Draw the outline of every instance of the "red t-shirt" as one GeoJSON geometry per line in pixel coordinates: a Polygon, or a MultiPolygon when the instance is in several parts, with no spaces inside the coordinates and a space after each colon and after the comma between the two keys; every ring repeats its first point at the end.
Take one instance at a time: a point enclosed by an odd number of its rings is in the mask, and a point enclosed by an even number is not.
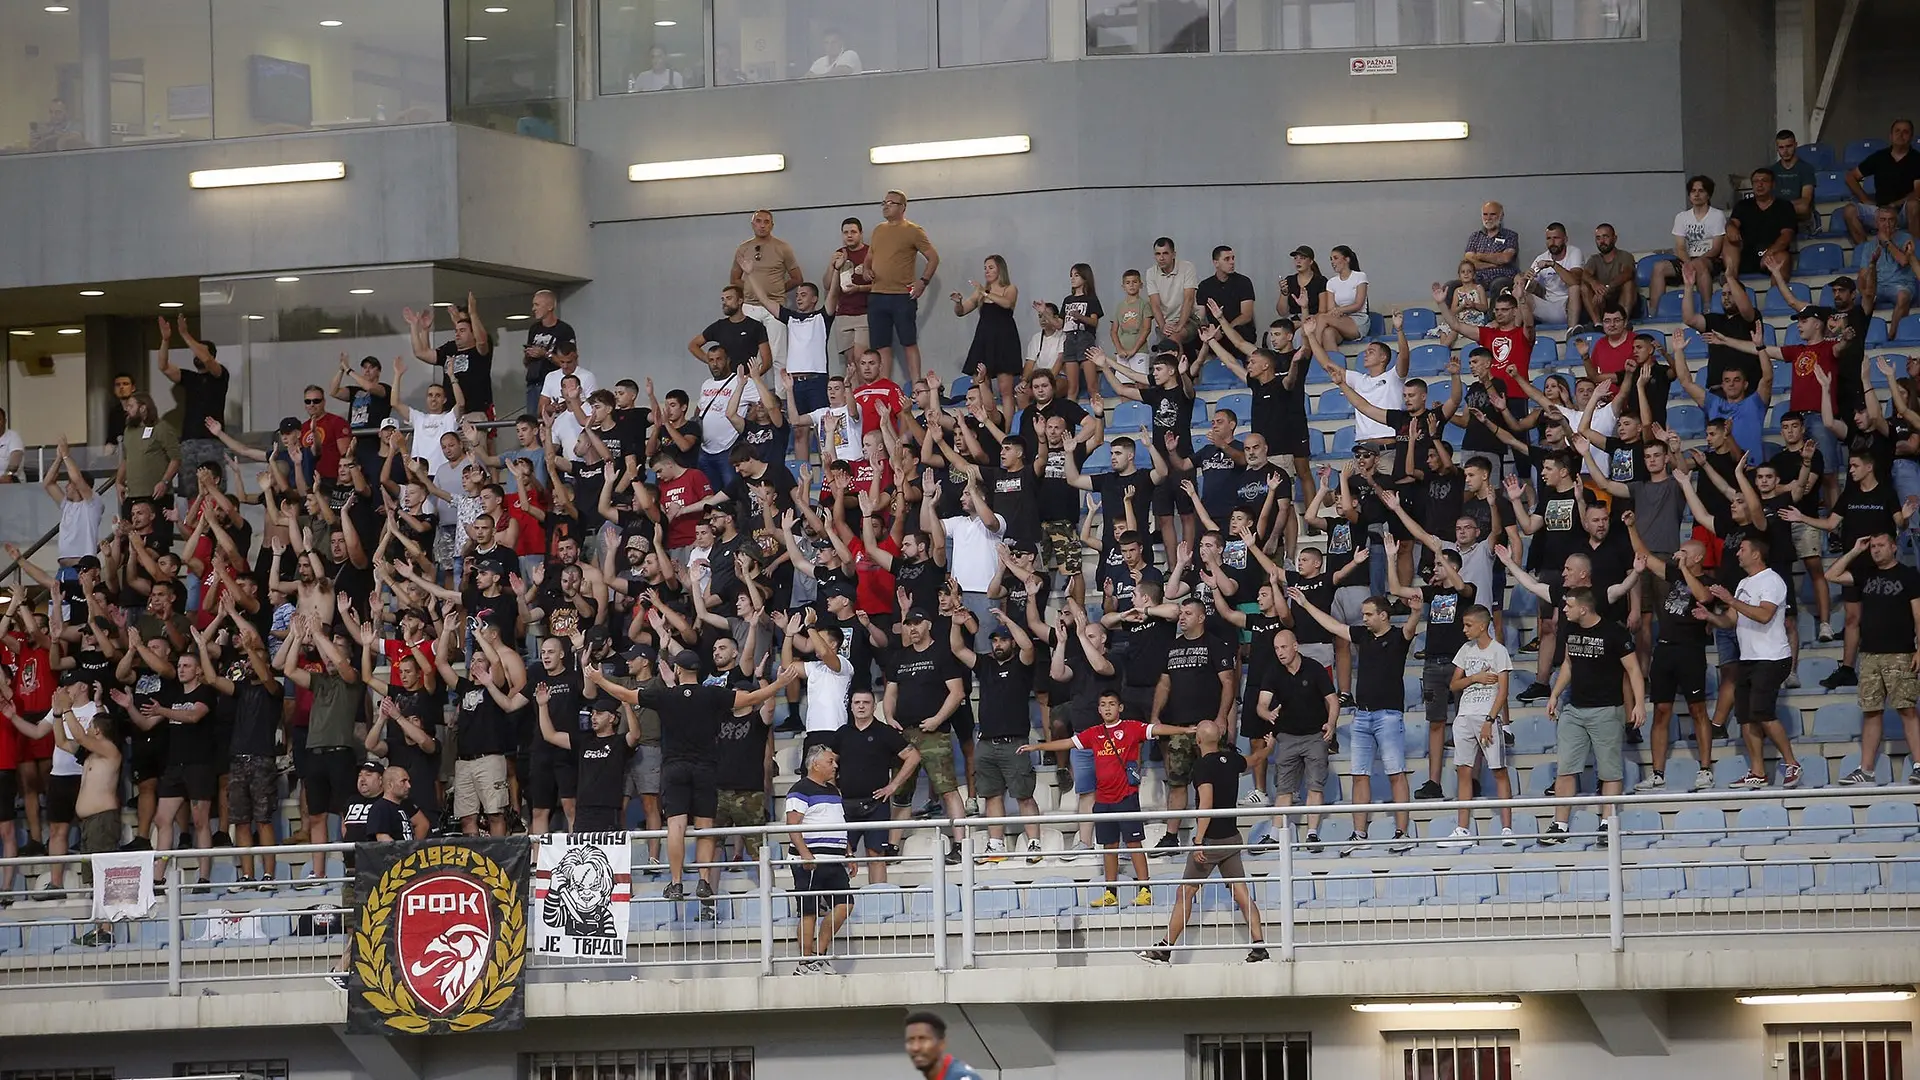
{"type": "MultiPolygon", "coordinates": [[[[857,493],[874,492],[890,493],[893,488],[893,476],[890,463],[882,462],[877,465],[863,458],[851,463],[852,477],[849,487],[857,493]]],[[[822,488],[823,497],[828,494],[827,490],[822,488]]]]}
{"type": "Polygon", "coordinates": [[[670,481],[662,479],[658,482],[659,502],[663,515],[667,517],[666,540],[669,550],[689,547],[694,543],[695,533],[701,517],[697,514],[686,514],[678,517],[666,516],[666,511],[670,508],[684,508],[702,500],[714,493],[704,473],[697,469],[686,469],[679,478],[670,481]]]}
{"type": "Polygon", "coordinates": [[[1,656],[12,670],[11,683],[15,706],[23,718],[37,719],[50,709],[55,686],[49,653],[46,649],[29,647],[22,636],[16,633],[8,636],[1,656]]]}
{"type": "Polygon", "coordinates": [[[1137,793],[1138,787],[1128,782],[1126,764],[1137,759],[1140,748],[1148,738],[1148,725],[1136,720],[1122,720],[1112,725],[1101,724],[1074,735],[1075,746],[1095,753],[1096,787],[1096,803],[1105,804],[1117,803],[1137,793]]]}
{"type": "Polygon", "coordinates": [[[1523,328],[1501,329],[1491,326],[1480,327],[1479,344],[1489,350],[1493,357],[1491,367],[1495,380],[1509,397],[1523,397],[1517,382],[1528,380],[1532,346],[1531,340],[1523,328]]]}
{"type": "Polygon", "coordinates": [[[1833,386],[1837,369],[1833,342],[1824,341],[1820,343],[1781,347],[1782,356],[1792,365],[1793,375],[1789,400],[1789,409],[1816,414],[1820,412],[1822,398],[1820,386],[1814,375],[1816,365],[1829,376],[1829,387],[1833,386]]]}
{"type": "MultiPolygon", "coordinates": [[[[856,583],[855,605],[857,610],[870,616],[892,614],[895,609],[896,578],[893,573],[882,568],[879,563],[869,556],[862,540],[852,539],[848,548],[853,555],[856,583]]],[[[898,546],[890,535],[880,539],[878,547],[896,559],[900,558],[898,546]]]]}
{"type": "Polygon", "coordinates": [[[1595,369],[1603,374],[1618,374],[1624,370],[1628,360],[1633,354],[1634,335],[1628,334],[1617,346],[1604,336],[1592,341],[1590,358],[1595,369]]]}
{"type": "MultiPolygon", "coordinates": [[[[399,639],[381,639],[381,647],[391,669],[397,670],[397,665],[402,659],[413,655],[415,648],[426,657],[425,664],[428,669],[433,666],[437,643],[431,638],[426,638],[414,643],[406,643],[399,639]]],[[[392,681],[398,686],[398,676],[394,675],[392,681]]]]}
{"type": "MultiPolygon", "coordinates": [[[[522,493],[515,492],[506,494],[504,504],[508,517],[519,525],[513,552],[517,556],[546,555],[546,540],[543,525],[522,507],[522,493]]],[[[544,511],[545,503],[537,493],[527,501],[544,511]]]]}
{"type": "Polygon", "coordinates": [[[878,431],[880,422],[879,402],[888,402],[896,419],[892,423],[898,429],[898,417],[905,409],[906,401],[898,385],[887,379],[882,378],[856,388],[852,397],[861,409],[861,431],[878,431]]]}
{"type": "Polygon", "coordinates": [[[337,476],[340,459],[340,441],[350,435],[350,428],[346,420],[338,415],[326,412],[317,419],[308,419],[301,426],[302,444],[316,455],[317,476],[331,480],[337,476]]]}

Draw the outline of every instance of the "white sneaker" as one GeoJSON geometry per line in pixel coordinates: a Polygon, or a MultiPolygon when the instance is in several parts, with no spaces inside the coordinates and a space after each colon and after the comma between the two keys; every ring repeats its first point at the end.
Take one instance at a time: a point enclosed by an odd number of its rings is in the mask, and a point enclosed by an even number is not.
{"type": "Polygon", "coordinates": [[[1696,774],[1692,787],[1693,791],[1704,791],[1711,790],[1714,786],[1715,781],[1710,769],[1702,768],[1696,774]]]}
{"type": "Polygon", "coordinates": [[[1635,786],[1634,791],[1639,792],[1656,791],[1666,789],[1666,779],[1663,773],[1656,771],[1649,771],[1635,786]]]}
{"type": "Polygon", "coordinates": [[[995,838],[987,840],[985,848],[985,861],[996,863],[1005,861],[1007,857],[1007,850],[1003,840],[995,838]]]}
{"type": "Polygon", "coordinates": [[[1077,838],[1060,855],[1062,862],[1070,864],[1076,862],[1085,854],[1091,850],[1090,846],[1077,838]]]}
{"type": "Polygon", "coordinates": [[[1817,629],[1817,640],[1822,643],[1829,643],[1835,640],[1836,636],[1829,622],[1819,622],[1817,629]]]}
{"type": "Polygon", "coordinates": [[[1041,862],[1044,856],[1044,849],[1040,840],[1035,837],[1029,837],[1025,843],[1025,850],[1027,854],[1027,863],[1032,864],[1037,864],[1041,862]]]}
{"type": "Polygon", "coordinates": [[[1240,806],[1255,807],[1268,805],[1268,799],[1265,793],[1257,789],[1251,789],[1240,799],[1240,806]]]}
{"type": "Polygon", "coordinates": [[[1515,835],[1514,830],[1510,827],[1503,827],[1500,832],[1502,846],[1507,847],[1514,847],[1518,845],[1518,841],[1515,835]]]}
{"type": "Polygon", "coordinates": [[[1440,841],[1437,846],[1452,849],[1461,849],[1471,846],[1474,842],[1474,834],[1466,827],[1456,826],[1445,840],[1440,841]]]}

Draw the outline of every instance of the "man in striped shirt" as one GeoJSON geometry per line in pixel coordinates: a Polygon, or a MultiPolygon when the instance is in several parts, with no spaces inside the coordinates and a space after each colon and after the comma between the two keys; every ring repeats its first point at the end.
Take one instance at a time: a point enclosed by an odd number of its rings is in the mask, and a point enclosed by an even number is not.
{"type": "Polygon", "coordinates": [[[805,755],[805,775],[790,788],[786,800],[786,822],[795,827],[791,833],[797,863],[793,866],[794,890],[800,896],[799,942],[801,958],[794,974],[833,973],[830,957],[832,938],[850,913],[853,899],[847,866],[848,836],[841,794],[836,784],[838,760],[832,747],[814,744],[805,755]]]}

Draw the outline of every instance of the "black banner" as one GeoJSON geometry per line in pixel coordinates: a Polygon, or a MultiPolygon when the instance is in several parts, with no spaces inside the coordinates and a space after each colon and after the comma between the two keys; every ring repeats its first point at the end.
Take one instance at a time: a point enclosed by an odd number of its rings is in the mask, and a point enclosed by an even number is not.
{"type": "Polygon", "coordinates": [[[519,1030],[523,1025],[529,869],[529,846],[524,839],[476,838],[360,844],[355,848],[357,921],[351,940],[348,1031],[355,1034],[427,1034],[519,1030]]]}

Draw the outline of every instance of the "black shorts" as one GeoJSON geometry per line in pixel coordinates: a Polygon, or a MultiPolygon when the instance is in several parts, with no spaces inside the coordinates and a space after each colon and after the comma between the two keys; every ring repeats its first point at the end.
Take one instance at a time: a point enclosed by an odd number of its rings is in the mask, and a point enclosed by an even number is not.
{"type": "Polygon", "coordinates": [[[975,728],[975,719],[971,705],[964,702],[949,718],[949,729],[960,741],[962,747],[970,747],[974,740],[975,728]]]}
{"type": "Polygon", "coordinates": [[[684,817],[711,819],[717,815],[718,791],[715,767],[710,764],[683,760],[668,762],[663,766],[662,793],[663,812],[667,818],[684,817]]]}
{"type": "Polygon", "coordinates": [[[180,798],[195,802],[210,802],[217,797],[219,772],[213,763],[200,763],[184,764],[174,763],[167,766],[160,778],[157,795],[160,799],[180,798]]]}
{"type": "Polygon", "coordinates": [[[349,747],[315,749],[306,754],[306,769],[298,775],[306,793],[307,813],[312,816],[344,814],[348,802],[357,795],[355,770],[356,764],[349,747]]]}
{"type": "Polygon", "coordinates": [[[1270,455],[1278,457],[1287,456],[1305,458],[1312,456],[1311,438],[1304,426],[1297,429],[1289,426],[1282,429],[1275,438],[1270,439],[1270,455]]]}
{"type": "Polygon", "coordinates": [[[76,802],[80,789],[81,775],[66,776],[54,775],[48,777],[46,795],[48,819],[53,824],[73,824],[76,820],[76,802]]]}
{"type": "Polygon", "coordinates": [[[1192,472],[1178,476],[1170,476],[1169,481],[1156,486],[1153,492],[1151,508],[1157,520],[1173,514],[1191,515],[1195,512],[1192,502],[1177,485],[1179,479],[1195,479],[1197,485],[1198,479],[1192,472]]]}
{"type": "Polygon", "coordinates": [[[573,833],[598,832],[612,832],[622,829],[621,814],[619,807],[577,805],[569,827],[573,833]]]}
{"type": "Polygon", "coordinates": [[[1778,699],[1785,680],[1791,672],[1791,659],[1743,661],[1739,662],[1734,701],[1735,715],[1741,723],[1766,723],[1778,720],[1778,699]]]}
{"type": "Polygon", "coordinates": [[[889,801],[866,798],[844,797],[843,802],[843,813],[848,824],[878,823],[884,827],[868,829],[849,830],[849,852],[856,852],[863,842],[869,854],[880,854],[889,841],[890,833],[883,825],[891,820],[891,809],[889,801]]]}
{"type": "MultiPolygon", "coordinates": [[[[1142,822],[1135,820],[1120,821],[1106,820],[1096,817],[1093,823],[1095,842],[1100,845],[1115,845],[1123,840],[1138,843],[1144,839],[1144,830],[1142,822]]],[[[1093,810],[1096,815],[1140,812],[1141,808],[1138,794],[1136,793],[1116,803],[1095,803],[1093,810]]]]}
{"type": "Polygon", "coordinates": [[[137,785],[150,781],[157,780],[165,769],[166,748],[164,743],[157,740],[143,740],[134,742],[131,757],[132,782],[137,785]]]}
{"type": "Polygon", "coordinates": [[[1857,587],[1851,583],[1842,587],[1841,599],[1844,604],[1857,604],[1861,602],[1861,595],[1857,587]]]}
{"type": "Polygon", "coordinates": [[[1648,685],[1652,702],[1656,705],[1670,703],[1677,695],[1690,705],[1705,701],[1706,646],[1669,643],[1657,643],[1653,649],[1648,676],[1648,685]]]}
{"type": "Polygon", "coordinates": [[[1270,738],[1274,730],[1274,725],[1258,713],[1258,688],[1253,688],[1252,692],[1243,695],[1239,720],[1239,731],[1241,735],[1250,740],[1270,738]]]}
{"type": "Polygon", "coordinates": [[[1429,661],[1423,666],[1421,692],[1426,718],[1430,725],[1445,725],[1451,723],[1450,711],[1455,699],[1451,686],[1452,667],[1450,661],[1443,666],[1429,661]]]}
{"type": "Polygon", "coordinates": [[[563,800],[573,800],[577,794],[577,764],[571,754],[551,750],[550,744],[542,744],[549,749],[536,748],[531,756],[529,776],[525,778],[530,802],[535,810],[552,810],[561,807],[563,800]]]}
{"type": "Polygon", "coordinates": [[[853,899],[847,864],[840,860],[820,860],[812,869],[800,864],[793,865],[794,891],[798,895],[800,914],[808,916],[830,913],[836,907],[852,905],[853,899]]]}
{"type": "Polygon", "coordinates": [[[17,820],[18,781],[16,772],[12,769],[0,770],[0,824],[10,824],[17,820]]]}

